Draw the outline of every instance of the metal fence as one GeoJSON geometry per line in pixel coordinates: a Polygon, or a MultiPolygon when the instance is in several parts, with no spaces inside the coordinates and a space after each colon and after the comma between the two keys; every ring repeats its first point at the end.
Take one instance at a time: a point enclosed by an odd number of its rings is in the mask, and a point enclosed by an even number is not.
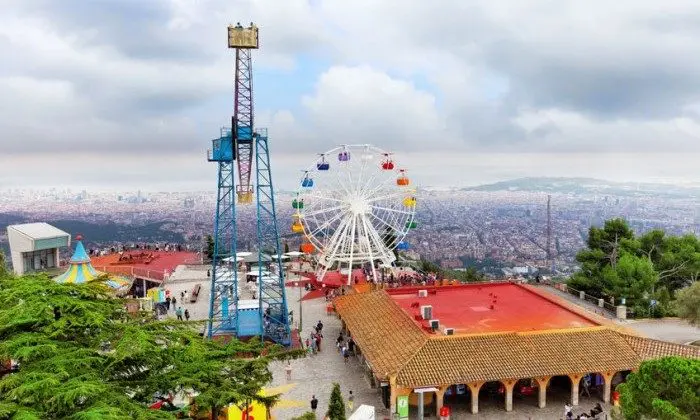
{"type": "Polygon", "coordinates": [[[143,268],[133,267],[105,266],[96,266],[95,269],[102,272],[113,274],[140,278],[153,281],[161,282],[165,280],[166,274],[165,270],[155,270],[143,268]]]}
{"type": "MultiPolygon", "coordinates": [[[[560,289],[578,298],[578,299],[582,299],[592,305],[594,305],[598,308],[600,308],[600,314],[605,316],[606,315],[613,317],[617,317],[617,307],[601,298],[597,297],[575,289],[570,287],[564,283],[560,283],[560,289]]],[[[594,312],[599,313],[596,309],[594,312]]]]}

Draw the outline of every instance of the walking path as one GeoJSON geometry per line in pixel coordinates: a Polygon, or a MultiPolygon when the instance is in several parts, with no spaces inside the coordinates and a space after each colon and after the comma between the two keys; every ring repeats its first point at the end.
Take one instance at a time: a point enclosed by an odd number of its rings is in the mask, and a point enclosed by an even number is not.
{"type": "Polygon", "coordinates": [[[588,311],[612,320],[616,320],[615,314],[596,305],[586,300],[578,298],[578,297],[549,285],[541,284],[532,284],[535,286],[549,293],[565,299],[566,300],[579,306],[588,311]]]}

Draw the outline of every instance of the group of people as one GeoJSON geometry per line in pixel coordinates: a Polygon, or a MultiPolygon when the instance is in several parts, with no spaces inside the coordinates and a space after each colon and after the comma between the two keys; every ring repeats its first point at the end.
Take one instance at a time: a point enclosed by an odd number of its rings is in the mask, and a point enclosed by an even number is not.
{"type": "MultiPolygon", "coordinates": [[[[157,304],[156,309],[158,315],[166,315],[172,308],[178,320],[184,320],[189,321],[190,317],[190,313],[188,309],[184,309],[180,306],[177,306],[178,300],[176,296],[172,296],[168,295],[164,302],[157,304]]],[[[185,292],[181,292],[180,302],[185,302],[185,292]]]]}
{"type": "Polygon", "coordinates": [[[598,419],[599,415],[603,413],[603,409],[600,403],[596,403],[593,409],[592,409],[587,413],[585,412],[575,417],[574,417],[572,404],[568,403],[564,406],[565,413],[564,415],[566,420],[591,420],[598,419]]]}
{"type": "Polygon", "coordinates": [[[351,336],[347,336],[347,340],[344,336],[343,332],[341,331],[336,341],[336,346],[338,351],[342,356],[345,363],[348,363],[349,358],[351,354],[354,355],[355,353],[355,345],[354,341],[351,336]]]}
{"type": "Polygon", "coordinates": [[[305,347],[310,354],[315,354],[321,351],[321,344],[323,336],[322,332],[323,328],[323,324],[321,320],[319,320],[313,331],[310,335],[305,341],[305,347]]]}

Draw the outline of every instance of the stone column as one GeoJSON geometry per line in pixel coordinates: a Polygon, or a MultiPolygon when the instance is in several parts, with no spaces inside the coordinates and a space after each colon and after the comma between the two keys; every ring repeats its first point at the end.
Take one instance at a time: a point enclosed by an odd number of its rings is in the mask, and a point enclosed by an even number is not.
{"type": "Polygon", "coordinates": [[[395,376],[391,376],[390,378],[389,376],[390,392],[390,412],[392,415],[397,412],[397,389],[396,378],[395,376]]]}
{"type": "Polygon", "coordinates": [[[611,394],[611,390],[612,380],[616,372],[604,372],[602,373],[604,380],[604,391],[603,400],[605,404],[610,403],[611,394]]]}
{"type": "Polygon", "coordinates": [[[437,391],[435,392],[436,396],[436,417],[439,418],[440,416],[440,409],[443,405],[444,401],[444,395],[446,391],[447,387],[439,387],[437,391]]]}
{"type": "Polygon", "coordinates": [[[578,374],[571,374],[569,376],[571,380],[571,402],[572,406],[578,406],[579,402],[579,386],[582,375],[578,374]]]}
{"type": "Polygon", "coordinates": [[[505,394],[505,410],[509,412],[513,410],[513,390],[515,385],[517,381],[513,379],[509,379],[501,381],[505,388],[506,393],[505,394]]]}
{"type": "Polygon", "coordinates": [[[538,398],[538,408],[542,408],[546,407],[546,396],[547,388],[551,375],[546,377],[539,377],[535,378],[538,384],[538,389],[539,393],[538,398]]]}
{"type": "Polygon", "coordinates": [[[484,382],[476,382],[467,384],[470,390],[471,398],[471,414],[478,414],[479,399],[479,395],[480,389],[484,382]]]}

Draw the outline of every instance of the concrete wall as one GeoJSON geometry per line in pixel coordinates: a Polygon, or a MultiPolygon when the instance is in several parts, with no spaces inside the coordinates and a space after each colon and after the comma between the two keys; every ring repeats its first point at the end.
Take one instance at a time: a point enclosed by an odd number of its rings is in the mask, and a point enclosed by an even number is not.
{"type": "Polygon", "coordinates": [[[18,231],[11,226],[8,226],[7,231],[10,248],[11,260],[15,274],[20,275],[24,273],[24,269],[22,253],[33,250],[34,242],[31,238],[18,231]]]}

